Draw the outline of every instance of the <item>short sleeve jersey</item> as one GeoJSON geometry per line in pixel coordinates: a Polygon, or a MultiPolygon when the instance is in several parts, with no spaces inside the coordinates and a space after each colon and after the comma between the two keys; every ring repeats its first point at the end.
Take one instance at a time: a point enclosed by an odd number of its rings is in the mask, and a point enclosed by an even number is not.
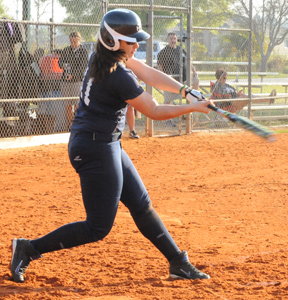
{"type": "MultiPolygon", "coordinates": [[[[88,77],[88,69],[87,69],[81,90],[79,106],[76,113],[72,126],[72,130],[88,132],[101,132],[105,133],[122,132],[125,126],[125,117],[127,109],[127,100],[131,100],[144,93],[135,74],[129,69],[119,62],[116,70],[99,82],[94,83],[93,79],[88,77]]],[[[90,66],[93,56],[90,57],[89,66],[90,66]]]]}

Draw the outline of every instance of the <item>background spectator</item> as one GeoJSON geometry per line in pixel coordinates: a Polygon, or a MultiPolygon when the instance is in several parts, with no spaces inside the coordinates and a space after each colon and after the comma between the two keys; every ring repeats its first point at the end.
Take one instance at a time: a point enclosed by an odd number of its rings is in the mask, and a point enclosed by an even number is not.
{"type": "MultiPolygon", "coordinates": [[[[215,83],[211,83],[210,90],[211,88],[212,97],[210,98],[217,99],[243,98],[247,98],[247,100],[231,101],[215,102],[215,105],[222,109],[229,111],[233,113],[238,111],[242,109],[243,107],[247,106],[249,102],[248,95],[242,93],[242,90],[238,91],[232,86],[226,83],[227,78],[228,74],[226,70],[222,68],[218,68],[216,71],[215,76],[217,80],[215,83]]],[[[269,104],[274,103],[277,93],[275,89],[273,89],[269,96],[274,97],[270,99],[262,99],[252,100],[253,103],[258,103],[269,102],[269,104]]],[[[258,97],[253,95],[252,95],[252,97],[258,97]]]]}
{"type": "MultiPolygon", "coordinates": [[[[69,37],[71,45],[63,49],[60,57],[58,63],[59,67],[64,70],[62,76],[61,91],[62,97],[75,97],[79,96],[82,84],[82,80],[86,69],[88,64],[88,55],[86,50],[82,47],[81,42],[81,36],[79,32],[75,31],[75,32],[70,33],[69,37]]],[[[79,100],[70,100],[65,102],[66,110],[66,116],[68,128],[70,128],[76,110],[76,106],[79,100]]]]}
{"type": "MultiPolygon", "coordinates": [[[[157,63],[159,70],[171,76],[176,80],[180,82],[180,72],[181,68],[180,63],[182,58],[183,66],[183,71],[182,82],[186,81],[186,63],[185,52],[181,47],[177,45],[177,36],[174,32],[169,32],[167,37],[168,41],[168,45],[161,50],[158,54],[157,59],[157,63]]],[[[168,91],[164,91],[164,104],[171,104],[175,100],[179,99],[181,97],[179,93],[173,93],[168,91]]],[[[167,120],[165,125],[169,126],[176,127],[172,120],[167,120]]]]}
{"type": "Polygon", "coordinates": [[[129,138],[134,139],[140,139],[140,136],[136,133],[135,128],[135,112],[134,108],[130,105],[129,104],[127,110],[126,114],[126,118],[129,129],[129,138]]]}

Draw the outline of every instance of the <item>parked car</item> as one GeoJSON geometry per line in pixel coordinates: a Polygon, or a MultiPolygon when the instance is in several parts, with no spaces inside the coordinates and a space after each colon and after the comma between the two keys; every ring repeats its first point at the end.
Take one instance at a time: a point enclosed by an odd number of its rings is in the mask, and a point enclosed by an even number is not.
{"type": "MultiPolygon", "coordinates": [[[[157,64],[157,56],[160,51],[167,45],[167,43],[156,41],[154,41],[153,44],[153,65],[157,64]]],[[[144,41],[137,43],[139,44],[139,48],[137,50],[134,55],[135,57],[136,58],[142,60],[146,62],[146,41],[144,41]]]]}
{"type": "MultiPolygon", "coordinates": [[[[142,61],[146,62],[146,41],[142,41],[137,44],[139,44],[139,48],[137,50],[134,55],[137,59],[144,60],[142,61]]],[[[153,44],[153,64],[156,65],[157,65],[157,56],[160,51],[167,45],[167,43],[156,41],[154,41],[153,44]]],[[[87,51],[88,55],[88,56],[93,52],[95,51],[95,42],[83,42],[82,44],[83,48],[87,51]]]]}

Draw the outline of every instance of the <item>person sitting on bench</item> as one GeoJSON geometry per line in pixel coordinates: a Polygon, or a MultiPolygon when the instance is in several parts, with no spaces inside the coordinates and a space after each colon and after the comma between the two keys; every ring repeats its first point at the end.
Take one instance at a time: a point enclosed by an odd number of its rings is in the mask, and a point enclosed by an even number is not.
{"type": "MultiPolygon", "coordinates": [[[[249,104],[249,96],[242,93],[242,90],[238,92],[235,88],[228,84],[226,82],[228,74],[224,68],[218,68],[215,74],[217,81],[214,83],[210,81],[210,90],[212,94],[211,99],[224,99],[243,98],[247,98],[247,100],[245,99],[237,101],[231,101],[229,100],[221,102],[215,101],[216,106],[222,109],[233,113],[238,111],[242,109],[249,104]]],[[[271,104],[275,102],[275,96],[278,94],[274,88],[268,96],[273,98],[259,99],[252,99],[252,103],[260,103],[267,102],[271,104]]],[[[258,97],[252,94],[252,98],[258,97]]]]}

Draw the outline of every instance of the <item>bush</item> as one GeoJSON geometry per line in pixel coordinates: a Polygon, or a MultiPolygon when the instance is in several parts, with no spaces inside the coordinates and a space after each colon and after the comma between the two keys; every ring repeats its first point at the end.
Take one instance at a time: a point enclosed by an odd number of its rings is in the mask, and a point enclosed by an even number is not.
{"type": "Polygon", "coordinates": [[[288,66],[284,66],[282,70],[282,71],[284,74],[288,74],[288,66]]]}
{"type": "Polygon", "coordinates": [[[283,71],[288,62],[286,56],[282,56],[279,55],[271,57],[267,64],[267,69],[268,71],[281,72],[283,71]]]}

